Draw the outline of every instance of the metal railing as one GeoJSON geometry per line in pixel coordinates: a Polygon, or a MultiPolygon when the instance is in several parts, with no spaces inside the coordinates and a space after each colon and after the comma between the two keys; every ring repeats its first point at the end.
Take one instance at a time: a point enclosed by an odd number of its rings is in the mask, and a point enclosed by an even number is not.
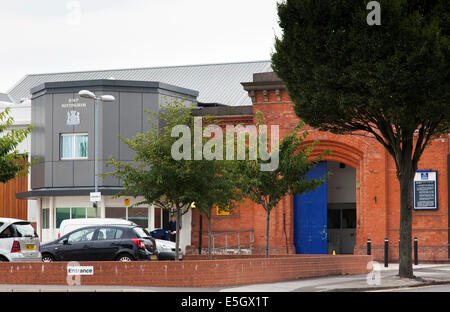
{"type": "Polygon", "coordinates": [[[230,254],[228,253],[241,254],[245,249],[246,253],[252,253],[252,248],[254,241],[254,234],[253,230],[244,230],[240,231],[234,231],[212,234],[212,253],[215,254],[230,254]],[[221,245],[217,246],[217,238],[224,236],[224,245],[220,246],[221,245]],[[248,240],[242,240],[243,233],[248,233],[248,240]],[[236,244],[232,243],[236,242],[236,244]],[[247,248],[243,247],[249,247],[247,248]]]}

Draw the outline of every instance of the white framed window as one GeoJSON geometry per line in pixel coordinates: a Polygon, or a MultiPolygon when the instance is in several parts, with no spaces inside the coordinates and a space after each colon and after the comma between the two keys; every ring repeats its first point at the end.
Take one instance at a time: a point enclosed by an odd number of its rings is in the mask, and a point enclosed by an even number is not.
{"type": "Polygon", "coordinates": [[[88,159],[88,133],[61,133],[60,136],[60,159],[88,159]]]}

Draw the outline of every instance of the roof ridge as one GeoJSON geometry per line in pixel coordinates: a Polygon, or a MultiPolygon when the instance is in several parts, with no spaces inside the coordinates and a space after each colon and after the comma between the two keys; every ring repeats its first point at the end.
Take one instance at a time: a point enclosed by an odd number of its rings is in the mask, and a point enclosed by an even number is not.
{"type": "MultiPolygon", "coordinates": [[[[51,75],[70,74],[83,73],[104,72],[121,71],[134,70],[157,69],[170,68],[193,67],[208,66],[227,65],[244,64],[259,63],[272,62],[269,60],[257,60],[253,61],[245,61],[235,62],[213,63],[194,64],[176,65],[161,66],[149,67],[143,67],[121,68],[112,69],[94,70],[69,71],[61,72],[50,72],[46,73],[28,74],[21,79],[18,84],[27,77],[34,76],[51,75]]],[[[14,89],[15,85],[12,89],[10,90],[14,89]]]]}

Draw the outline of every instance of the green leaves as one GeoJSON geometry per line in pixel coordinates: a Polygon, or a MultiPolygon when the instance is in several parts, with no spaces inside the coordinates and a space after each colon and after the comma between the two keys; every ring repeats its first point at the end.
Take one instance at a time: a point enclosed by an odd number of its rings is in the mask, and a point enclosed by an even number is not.
{"type": "Polygon", "coordinates": [[[255,161],[248,160],[242,161],[236,163],[237,179],[239,186],[248,197],[254,202],[262,205],[265,210],[269,213],[285,195],[299,194],[314,190],[324,182],[325,176],[321,179],[307,179],[306,175],[329,151],[310,160],[310,155],[318,141],[311,145],[303,144],[303,139],[308,135],[307,131],[300,132],[304,124],[300,123],[291,134],[284,137],[279,148],[279,164],[278,168],[272,171],[262,171],[260,167],[261,163],[266,163],[260,157],[255,161]]]}
{"type": "Polygon", "coordinates": [[[449,131],[450,109],[450,70],[449,61],[450,51],[449,2],[444,0],[428,1],[380,0],[381,8],[381,26],[369,26],[366,22],[367,11],[365,7],[366,1],[344,0],[322,0],[318,1],[300,0],[289,0],[278,5],[278,11],[284,36],[276,39],[275,52],[272,56],[273,69],[286,84],[289,94],[295,105],[294,109],[297,115],[309,125],[322,130],[342,134],[365,131],[373,135],[382,143],[395,159],[403,149],[403,142],[411,140],[415,130],[422,129],[423,135],[418,142],[414,159],[418,159],[430,138],[449,131]]]}
{"type": "MultiPolygon", "coordinates": [[[[450,129],[450,2],[446,0],[379,0],[381,7],[381,26],[369,26],[366,21],[367,11],[365,7],[366,1],[352,0],[288,0],[278,5],[278,10],[283,36],[275,41],[275,52],[272,56],[272,67],[286,85],[297,115],[309,125],[320,130],[341,134],[361,133],[375,137],[392,156],[397,168],[397,175],[402,189],[409,190],[421,155],[433,137],[448,133],[450,129]]],[[[400,236],[401,234],[400,255],[411,258],[410,248],[412,222],[410,194],[401,191],[400,236]]],[[[400,256],[400,276],[411,276],[413,267],[408,268],[411,274],[403,275],[406,261],[400,256]]]]}
{"type": "Polygon", "coordinates": [[[26,176],[28,173],[29,164],[27,160],[28,157],[28,153],[19,153],[16,149],[21,142],[25,140],[32,130],[32,125],[24,129],[13,127],[14,121],[10,115],[10,109],[8,106],[4,111],[0,112],[0,182],[4,183],[18,176],[26,176]]]}

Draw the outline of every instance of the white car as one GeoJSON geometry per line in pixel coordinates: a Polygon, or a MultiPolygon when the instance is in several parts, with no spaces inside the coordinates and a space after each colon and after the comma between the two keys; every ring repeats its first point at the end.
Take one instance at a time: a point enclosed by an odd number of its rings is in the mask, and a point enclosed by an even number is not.
{"type": "MultiPolygon", "coordinates": [[[[171,241],[159,239],[155,239],[156,244],[158,252],[158,260],[174,260],[175,258],[176,243],[171,241]]],[[[179,260],[182,260],[184,255],[180,247],[179,249],[179,260]]]]}
{"type": "Polygon", "coordinates": [[[41,262],[40,243],[39,238],[30,222],[18,219],[6,218],[0,218],[0,262],[41,262]]]}
{"type": "Polygon", "coordinates": [[[124,224],[127,225],[131,225],[138,226],[134,222],[122,219],[116,218],[78,218],[76,219],[67,219],[62,221],[59,228],[58,238],[59,238],[70,232],[83,227],[98,225],[120,225],[124,224]]]}

